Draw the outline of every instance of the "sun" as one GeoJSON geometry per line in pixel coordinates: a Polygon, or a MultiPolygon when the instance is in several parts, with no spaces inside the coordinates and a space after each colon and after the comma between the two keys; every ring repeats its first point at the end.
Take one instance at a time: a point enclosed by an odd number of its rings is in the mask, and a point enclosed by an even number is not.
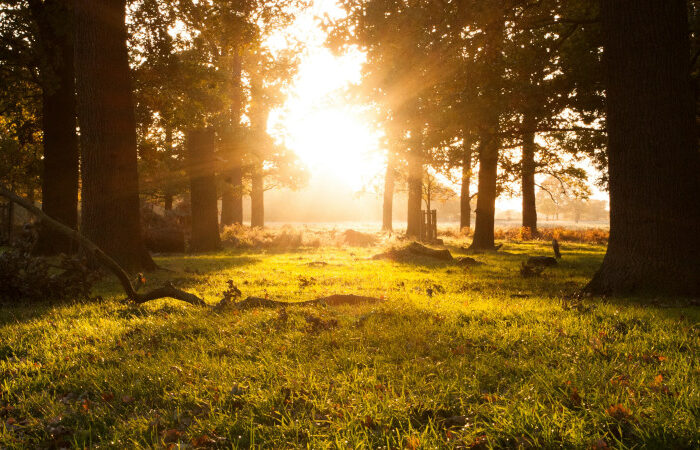
{"type": "Polygon", "coordinates": [[[321,176],[325,179],[332,179],[357,191],[361,190],[382,168],[382,156],[378,146],[379,138],[377,132],[373,132],[370,125],[348,106],[332,106],[310,111],[293,109],[283,122],[287,132],[286,145],[297,154],[308,167],[312,176],[321,176]]]}
{"type": "MultiPolygon", "coordinates": [[[[319,35],[320,30],[307,18],[302,18],[300,26],[294,27],[305,41],[307,48],[283,106],[271,112],[267,130],[298,155],[308,168],[312,178],[317,177],[334,180],[356,191],[360,190],[382,170],[384,157],[380,145],[382,132],[367,112],[367,106],[347,100],[346,88],[360,81],[365,55],[355,49],[341,55],[335,55],[323,46],[323,36],[319,35]]],[[[316,1],[310,14],[324,14],[338,6],[334,2],[316,1]]]]}

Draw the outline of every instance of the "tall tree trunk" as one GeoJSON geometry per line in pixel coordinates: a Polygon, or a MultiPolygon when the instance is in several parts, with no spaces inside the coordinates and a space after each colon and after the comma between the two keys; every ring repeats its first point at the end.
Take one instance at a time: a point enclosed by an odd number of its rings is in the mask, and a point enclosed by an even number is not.
{"type": "Polygon", "coordinates": [[[470,203],[471,199],[470,192],[471,175],[472,143],[470,139],[465,132],[464,141],[464,145],[462,163],[462,174],[460,198],[460,229],[471,228],[471,207],[470,203]]]}
{"type": "Polygon", "coordinates": [[[383,200],[382,230],[387,231],[392,231],[393,227],[393,199],[395,187],[396,155],[392,150],[389,150],[387,158],[387,164],[384,187],[383,200]]]}
{"type": "MultiPolygon", "coordinates": [[[[532,131],[523,133],[522,150],[521,171],[522,195],[522,226],[528,229],[533,236],[537,235],[537,217],[535,187],[535,177],[536,169],[535,156],[536,148],[535,135],[532,131]]],[[[526,119],[525,130],[533,129],[529,124],[530,121],[526,119]]]]}
{"type": "Polygon", "coordinates": [[[260,163],[256,164],[251,175],[251,227],[264,227],[264,179],[262,163],[261,161],[260,163]]]}
{"type": "MultiPolygon", "coordinates": [[[[487,77],[484,86],[485,97],[481,106],[479,161],[478,190],[475,227],[473,240],[470,248],[477,250],[491,250],[495,249],[494,237],[495,205],[497,194],[497,176],[498,158],[500,147],[500,140],[498,136],[500,114],[501,92],[501,79],[503,74],[501,49],[504,36],[504,14],[494,15],[494,20],[486,26],[486,34],[488,39],[484,50],[484,54],[487,77]]],[[[497,0],[501,10],[505,11],[504,0],[497,0]]]]}
{"type": "Polygon", "coordinates": [[[188,165],[190,180],[191,210],[191,229],[190,251],[195,252],[203,252],[216,250],[220,248],[220,242],[218,222],[218,199],[216,190],[215,163],[215,136],[213,130],[199,128],[188,131],[186,138],[188,165]]]}
{"type": "Polygon", "coordinates": [[[235,49],[231,59],[231,64],[229,78],[229,92],[231,99],[231,103],[229,111],[229,118],[228,129],[224,134],[222,141],[225,158],[227,162],[226,169],[224,173],[224,188],[222,195],[221,227],[236,223],[241,224],[243,220],[243,202],[242,158],[240,142],[240,122],[243,106],[243,99],[241,78],[242,70],[241,57],[235,49]]]}
{"type": "Polygon", "coordinates": [[[604,40],[607,89],[607,112],[610,208],[610,240],[603,264],[587,287],[587,291],[598,294],[625,294],[635,292],[700,295],[700,176],[700,163],[694,119],[695,109],[690,80],[689,49],[686,2],[681,0],[604,0],[601,5],[604,40]]]}
{"type": "Polygon", "coordinates": [[[126,43],[125,10],[127,0],[76,0],[75,7],[76,29],[75,54],[80,132],[82,179],[82,233],[128,270],[152,270],[156,267],[146,249],[141,234],[137,159],[136,126],[126,43]]]}
{"type": "Polygon", "coordinates": [[[241,224],[243,212],[242,197],[242,158],[237,144],[235,135],[232,133],[226,133],[222,140],[222,148],[224,152],[226,160],[226,168],[224,173],[222,199],[221,222],[222,227],[236,223],[241,224]]]}
{"type": "Polygon", "coordinates": [[[479,148],[479,161],[478,190],[475,227],[473,240],[470,248],[477,250],[491,250],[495,249],[494,234],[495,212],[495,205],[497,189],[497,173],[499,142],[497,138],[492,134],[484,134],[481,138],[479,148]]]}
{"type": "Polygon", "coordinates": [[[421,143],[421,136],[416,133],[416,136],[412,137],[412,147],[409,152],[408,159],[408,192],[407,215],[407,229],[406,234],[408,238],[420,238],[421,232],[422,214],[421,210],[422,202],[422,195],[423,159],[421,143]]]}
{"type": "MultiPolygon", "coordinates": [[[[79,174],[79,161],[78,140],[76,132],[76,102],[75,95],[73,29],[73,10],[70,2],[51,0],[44,1],[33,0],[29,2],[32,17],[37,26],[43,63],[40,69],[42,81],[42,125],[43,137],[42,210],[49,216],[74,229],[77,228],[77,213],[79,174]]],[[[49,227],[41,226],[35,252],[42,254],[69,253],[76,248],[71,241],[62,234],[49,227]]]]}

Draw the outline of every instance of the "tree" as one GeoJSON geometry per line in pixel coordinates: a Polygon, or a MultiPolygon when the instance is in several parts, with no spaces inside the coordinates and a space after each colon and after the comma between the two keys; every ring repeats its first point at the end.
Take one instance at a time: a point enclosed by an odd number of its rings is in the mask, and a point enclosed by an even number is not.
{"type": "Polygon", "coordinates": [[[497,173],[500,144],[499,134],[501,113],[503,65],[502,54],[502,47],[505,30],[505,4],[504,0],[498,0],[497,4],[488,16],[487,21],[484,25],[484,34],[485,38],[483,63],[484,67],[483,95],[484,99],[480,106],[480,122],[478,127],[480,136],[478,190],[474,236],[470,249],[477,250],[493,250],[495,246],[494,238],[495,204],[497,193],[497,173]]]}
{"type": "MultiPolygon", "coordinates": [[[[6,88],[15,92],[18,87],[24,96],[30,93],[26,91],[28,83],[40,88],[41,107],[36,112],[41,125],[41,139],[43,150],[41,182],[42,186],[42,209],[49,215],[72,227],[77,227],[78,177],[78,147],[76,131],[75,89],[73,59],[73,14],[71,2],[56,0],[29,0],[17,2],[2,2],[0,11],[3,23],[0,34],[4,51],[0,53],[0,60],[4,66],[3,75],[6,88]]],[[[39,230],[39,240],[34,249],[37,253],[52,254],[74,250],[69,239],[51,229],[42,226],[39,230]]],[[[13,101],[19,104],[26,103],[26,99],[21,101],[16,97],[13,101]]]]}
{"type": "Polygon", "coordinates": [[[191,213],[191,222],[192,230],[190,244],[190,251],[195,252],[213,251],[220,248],[220,241],[218,220],[217,197],[215,169],[215,135],[213,129],[196,128],[188,131],[186,140],[188,168],[190,179],[191,213]]]}
{"type": "MultiPolygon", "coordinates": [[[[70,2],[55,0],[29,0],[29,7],[37,30],[38,44],[42,58],[40,67],[42,91],[43,168],[42,175],[42,209],[48,215],[73,228],[77,226],[78,181],[79,177],[78,168],[79,151],[76,130],[76,109],[73,49],[73,11],[70,2]]],[[[72,246],[69,239],[49,228],[42,226],[39,233],[39,238],[35,250],[40,253],[51,254],[62,252],[68,253],[72,246]]]]}
{"type": "Polygon", "coordinates": [[[141,235],[137,154],[136,124],[126,41],[125,12],[126,0],[77,0],[75,5],[76,33],[75,49],[81,153],[82,183],[82,233],[126,269],[131,271],[155,269],[155,265],[146,249],[141,235]]]}
{"type": "Polygon", "coordinates": [[[637,292],[700,295],[700,234],[697,229],[700,222],[700,158],[696,134],[694,97],[690,80],[689,47],[686,2],[681,0],[608,0],[601,3],[604,44],[604,61],[607,86],[607,114],[610,205],[610,236],[608,248],[601,267],[585,289],[593,294],[626,294],[637,292]]]}

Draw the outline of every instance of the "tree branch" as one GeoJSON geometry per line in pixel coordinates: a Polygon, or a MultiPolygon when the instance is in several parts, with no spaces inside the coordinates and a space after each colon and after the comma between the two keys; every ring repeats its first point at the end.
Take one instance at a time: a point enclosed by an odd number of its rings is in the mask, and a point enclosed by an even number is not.
{"type": "Polygon", "coordinates": [[[127,274],[122,267],[95,244],[75,230],[50,217],[34,205],[10,191],[0,185],[0,195],[21,206],[31,213],[40,218],[43,224],[79,243],[95,260],[114,274],[119,281],[129,300],[139,304],[161,298],[172,298],[199,306],[206,306],[205,302],[197,296],[178,289],[169,282],[164,286],[142,294],[136,292],[127,274]]]}

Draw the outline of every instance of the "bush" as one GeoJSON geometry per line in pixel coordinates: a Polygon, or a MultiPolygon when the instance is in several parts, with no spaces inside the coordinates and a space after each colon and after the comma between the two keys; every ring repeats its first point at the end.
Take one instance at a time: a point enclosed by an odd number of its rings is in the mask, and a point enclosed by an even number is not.
{"type": "Polygon", "coordinates": [[[28,303],[46,300],[83,299],[89,299],[92,286],[97,279],[97,272],[89,268],[84,259],[61,256],[58,264],[52,264],[48,258],[31,256],[28,252],[19,249],[12,249],[0,254],[0,302],[28,303]]]}
{"type": "Polygon", "coordinates": [[[522,227],[501,227],[495,229],[494,237],[498,240],[513,241],[518,241],[539,240],[550,241],[553,239],[564,242],[574,242],[583,243],[604,244],[608,242],[609,230],[601,228],[583,228],[579,229],[558,227],[552,228],[538,228],[538,236],[533,236],[528,228],[522,227]]]}
{"type": "Polygon", "coordinates": [[[346,245],[353,246],[372,246],[380,241],[376,234],[358,232],[354,230],[350,230],[340,233],[333,229],[320,229],[316,230],[305,227],[297,228],[287,225],[277,229],[271,229],[251,228],[240,224],[224,227],[221,237],[224,247],[245,248],[290,249],[303,247],[340,246],[346,245]]]}

